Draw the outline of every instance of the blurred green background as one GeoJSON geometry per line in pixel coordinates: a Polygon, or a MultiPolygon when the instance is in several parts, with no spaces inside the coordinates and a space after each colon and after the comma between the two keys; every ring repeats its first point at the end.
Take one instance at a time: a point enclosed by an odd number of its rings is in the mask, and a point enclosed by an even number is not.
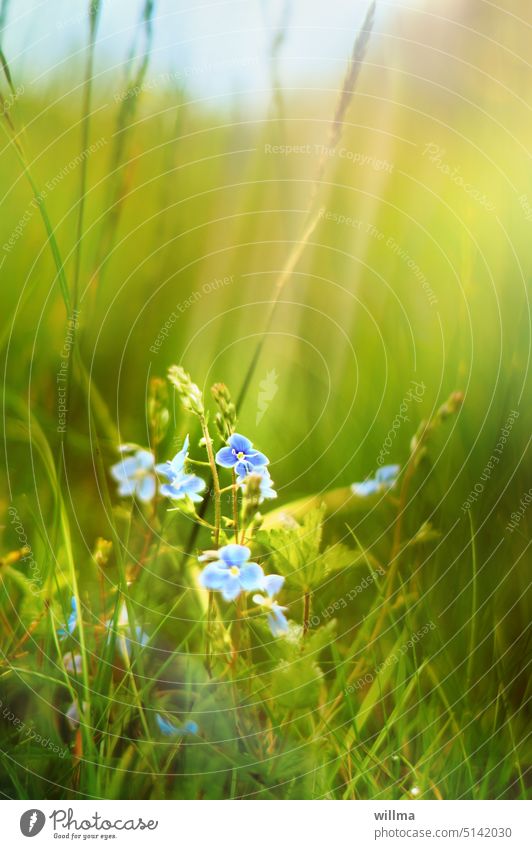
{"type": "MultiPolygon", "coordinates": [[[[527,650],[530,509],[512,532],[507,527],[530,485],[530,319],[528,293],[532,220],[530,71],[524,38],[532,23],[527,4],[511,4],[515,16],[474,2],[424,11],[402,10],[378,20],[335,155],[330,154],[316,200],[325,212],[281,296],[241,413],[239,428],[270,456],[281,505],[359,481],[376,471],[377,458],[412,381],[424,384],[422,404],[411,403],[387,460],[405,465],[411,438],[422,419],[429,419],[454,390],[465,393],[462,408],[435,435],[429,465],[418,470],[404,521],[409,534],[428,520],[442,535],[412,560],[418,588],[438,627],[438,642],[446,646],[435,667],[442,678],[465,658],[463,625],[475,608],[476,623],[475,685],[467,698],[469,722],[504,688],[507,711],[523,732],[528,695],[527,650]],[[512,411],[519,411],[499,460],[469,512],[460,508],[478,484],[512,411]],[[471,597],[471,512],[479,574],[474,601],[471,597]],[[275,386],[261,416],[263,380],[275,386]]],[[[264,324],[278,274],[301,233],[341,81],[343,55],[335,55],[335,68],[306,84],[303,74],[276,90],[217,99],[190,93],[183,79],[147,84],[124,104],[124,67],[106,68],[94,85],[80,279],[79,351],[109,414],[91,419],[78,370],[74,368],[63,491],[71,521],[74,556],[81,569],[98,536],[110,537],[109,520],[97,477],[98,465],[116,461],[116,440],[148,443],[145,404],[149,378],[165,375],[170,364],[181,363],[203,389],[221,380],[237,395],[264,324]]],[[[63,554],[49,551],[54,502],[49,480],[27,437],[27,429],[42,428],[55,457],[59,457],[57,382],[68,321],[42,221],[4,121],[6,135],[1,147],[0,298],[4,384],[2,514],[15,504],[40,563],[63,554]]],[[[10,65],[14,84],[26,87],[8,111],[48,210],[70,283],[73,277],[80,188],[83,58],[73,53],[60,69],[33,84],[27,71],[17,80],[17,61],[10,65]]],[[[391,532],[391,515],[372,504],[331,521],[331,536],[346,541],[346,520],[366,546],[382,551],[391,532]]],[[[154,608],[163,603],[168,589],[156,579],[149,588],[154,608]]],[[[19,545],[13,527],[5,520],[3,548],[7,553],[19,545]]],[[[460,700],[460,670],[449,681],[448,701],[460,700]]],[[[498,792],[518,795],[510,772],[498,792]]],[[[314,601],[317,609],[331,601],[329,587],[314,601]]],[[[176,411],[179,437],[192,426],[176,411]]],[[[502,756],[516,760],[505,737],[502,756]]]]}

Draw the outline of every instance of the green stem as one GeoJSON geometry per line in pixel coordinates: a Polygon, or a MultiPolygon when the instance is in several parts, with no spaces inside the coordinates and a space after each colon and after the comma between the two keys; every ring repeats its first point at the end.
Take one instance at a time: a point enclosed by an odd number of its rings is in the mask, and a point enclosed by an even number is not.
{"type": "Polygon", "coordinates": [[[311,598],[310,591],[306,590],[304,594],[303,624],[303,636],[307,635],[310,625],[310,616],[311,598]]]}
{"type": "Polygon", "coordinates": [[[200,418],[201,424],[213,480],[214,500],[215,516],[214,543],[217,548],[219,542],[219,538],[221,522],[221,493],[219,479],[211,440],[206,420],[203,414],[200,418]]]}
{"type": "Polygon", "coordinates": [[[238,543],[239,522],[238,511],[238,490],[236,480],[236,474],[233,468],[232,474],[233,480],[232,488],[233,492],[233,514],[234,520],[235,542],[238,543]]]}
{"type": "Polygon", "coordinates": [[[213,626],[215,610],[214,593],[211,589],[208,593],[207,619],[206,638],[206,658],[205,663],[208,675],[212,678],[212,654],[213,632],[213,626]]]}
{"type": "MultiPolygon", "coordinates": [[[[82,152],[86,151],[89,143],[94,59],[94,50],[101,3],[97,0],[90,0],[89,7],[89,30],[82,113],[82,152]]],[[[73,309],[77,309],[83,230],[87,177],[88,157],[84,156],[80,168],[80,192],[77,221],[73,284],[72,290],[73,298],[73,309]]]]}

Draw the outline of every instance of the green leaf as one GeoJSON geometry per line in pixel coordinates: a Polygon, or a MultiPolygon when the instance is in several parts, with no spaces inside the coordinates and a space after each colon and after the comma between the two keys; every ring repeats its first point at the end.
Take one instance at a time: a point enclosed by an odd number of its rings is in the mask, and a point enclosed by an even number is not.
{"type": "Polygon", "coordinates": [[[288,663],[284,662],[272,673],[272,697],[278,705],[289,710],[304,708],[308,709],[318,704],[320,689],[323,677],[323,673],[317,664],[303,660],[299,662],[288,663]]]}

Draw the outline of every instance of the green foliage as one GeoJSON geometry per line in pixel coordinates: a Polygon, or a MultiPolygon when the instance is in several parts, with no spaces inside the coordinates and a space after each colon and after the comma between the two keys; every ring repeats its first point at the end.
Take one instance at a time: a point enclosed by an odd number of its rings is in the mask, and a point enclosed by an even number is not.
{"type": "MultiPolygon", "coordinates": [[[[95,86],[93,107],[82,122],[89,138],[110,140],[86,160],[82,241],[75,253],[81,174],[73,169],[43,201],[43,187],[80,154],[79,101],[30,89],[2,118],[8,144],[0,155],[0,171],[9,201],[0,226],[4,246],[24,220],[23,237],[3,252],[0,289],[5,412],[0,585],[0,789],[7,797],[28,798],[372,798],[409,799],[417,786],[422,798],[527,798],[530,751],[526,710],[531,685],[526,673],[527,577],[524,565],[532,511],[510,532],[507,523],[530,485],[524,460],[529,438],[527,300],[522,280],[529,253],[529,226],[514,197],[528,163],[519,150],[511,157],[490,124],[490,163],[504,154],[504,180],[499,182],[478,152],[471,157],[463,140],[486,134],[485,111],[458,110],[448,129],[448,105],[406,78],[395,78],[398,100],[407,106],[384,132],[374,133],[374,91],[389,83],[373,64],[353,119],[342,128],[344,149],[387,157],[387,173],[332,154],[314,200],[324,208],[306,250],[299,251],[267,333],[263,304],[275,300],[279,273],[304,229],[316,158],[264,156],[275,132],[288,144],[324,142],[331,102],[288,102],[292,122],[254,122],[242,119],[183,105],[178,91],[144,92],[154,4],[142,4],[141,32],[120,84],[127,95],[118,103],[95,86]],[[253,556],[268,571],[285,576],[282,601],[291,626],[286,637],[273,638],[264,615],[213,599],[199,586],[197,554],[214,546],[214,483],[203,512],[181,501],[177,511],[118,500],[108,472],[120,434],[154,450],[159,463],[189,431],[196,461],[208,443],[206,387],[213,383],[219,444],[238,426],[271,453],[280,506],[252,503],[245,517],[253,556]],[[425,382],[427,391],[395,432],[389,460],[402,466],[398,486],[367,499],[353,495],[349,484],[371,476],[412,378],[425,382]],[[58,434],[56,383],[78,259],[82,300],[77,352],[72,360],[68,433],[58,434]],[[487,215],[422,154],[435,125],[448,162],[460,163],[471,185],[488,185],[498,214],[487,215]],[[514,407],[521,412],[481,494],[466,508],[514,407]],[[162,737],[155,718],[157,710],[176,723],[197,720],[198,736],[162,737]],[[56,631],[67,619],[73,594],[81,611],[79,630],[61,642],[56,631]],[[127,648],[118,618],[125,604],[131,625],[149,635],[127,648]],[[429,302],[412,262],[433,286],[437,304],[429,302]],[[278,375],[275,393],[263,391],[264,376],[278,375]],[[73,726],[65,716],[75,703],[81,723],[73,726]],[[247,287],[259,268],[263,292],[247,287]],[[511,227],[501,236],[499,222],[511,213],[511,227]],[[210,667],[205,637],[211,614],[210,667]],[[256,366],[241,400],[250,362],[256,366]],[[431,130],[420,115],[435,117],[431,130]]],[[[225,491],[218,545],[234,542],[237,529],[229,491],[225,491]]],[[[501,124],[526,142],[531,130],[522,114],[519,129],[503,101],[496,103],[501,124]]],[[[17,93],[17,71],[0,52],[5,92],[17,93]]],[[[87,25],[95,38],[101,3],[91,3],[87,25]]]]}
{"type": "Polygon", "coordinates": [[[294,520],[287,523],[286,527],[276,528],[258,534],[257,541],[265,546],[271,553],[275,570],[288,579],[295,585],[306,591],[319,584],[325,578],[325,566],[320,555],[320,549],[322,540],[324,507],[308,512],[300,525],[294,520]]]}

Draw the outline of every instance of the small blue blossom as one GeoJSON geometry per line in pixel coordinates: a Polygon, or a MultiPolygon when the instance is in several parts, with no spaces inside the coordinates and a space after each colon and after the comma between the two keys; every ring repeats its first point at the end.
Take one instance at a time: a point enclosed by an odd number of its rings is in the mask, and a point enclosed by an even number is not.
{"type": "Polygon", "coordinates": [[[261,589],[265,590],[268,595],[254,594],[253,601],[262,608],[263,611],[267,613],[267,619],[271,632],[274,637],[280,636],[288,632],[288,622],[284,614],[287,608],[279,605],[274,599],[280,590],[284,582],[284,577],[277,575],[268,575],[264,579],[261,589]]]}
{"type": "Polygon", "coordinates": [[[76,730],[79,726],[80,720],[79,706],[77,701],[73,701],[69,707],[65,715],[66,720],[72,730],[76,730]]]}
{"type": "MultiPolygon", "coordinates": [[[[156,480],[154,472],[154,465],[155,459],[152,453],[144,449],[139,449],[132,455],[121,459],[118,463],[111,467],[111,474],[118,483],[118,494],[124,497],[137,497],[141,502],[148,503],[152,500],[156,492],[156,480]]],[[[120,447],[127,450],[130,446],[126,445],[120,447]]]]}
{"type": "Polygon", "coordinates": [[[165,736],[177,736],[196,735],[199,731],[199,727],[196,722],[191,720],[187,721],[181,726],[176,726],[157,713],[155,719],[161,733],[165,736]]]}
{"type": "Polygon", "coordinates": [[[205,489],[206,484],[201,478],[193,474],[187,474],[185,471],[185,463],[188,455],[189,438],[187,434],[182,448],[171,461],[156,466],[155,471],[160,475],[166,477],[169,482],[165,483],[160,486],[160,493],[164,496],[176,501],[182,500],[188,497],[192,502],[201,502],[202,498],[199,494],[205,489]]]}
{"type": "Polygon", "coordinates": [[[65,670],[70,674],[78,676],[82,674],[83,666],[82,658],[80,654],[69,653],[63,657],[63,662],[65,670]]]}
{"type": "Polygon", "coordinates": [[[66,624],[58,629],[57,632],[58,637],[62,640],[66,638],[67,636],[72,635],[76,627],[78,618],[77,601],[74,595],[71,600],[71,612],[66,624]]]}
{"type": "Polygon", "coordinates": [[[250,591],[263,588],[264,574],[262,568],[256,563],[248,561],[251,554],[249,547],[236,544],[229,544],[216,551],[206,553],[199,558],[200,562],[210,561],[200,575],[200,582],[202,586],[210,590],[220,591],[226,601],[234,600],[244,591],[250,591]]]}
{"type": "Polygon", "coordinates": [[[273,499],[277,498],[277,493],[273,488],[274,485],[267,467],[265,466],[259,466],[253,468],[250,472],[245,475],[238,475],[237,482],[241,487],[242,491],[245,492],[246,486],[246,480],[249,475],[256,475],[260,476],[259,493],[259,503],[267,499],[273,499]]]}
{"type": "MultiPolygon", "coordinates": [[[[77,730],[81,722],[79,701],[75,700],[71,704],[65,714],[65,718],[68,724],[73,731],[77,730]]],[[[87,702],[83,702],[81,707],[83,713],[87,713],[88,707],[87,702]]]]}
{"type": "Polygon", "coordinates": [[[219,450],[216,455],[216,462],[221,466],[225,468],[233,468],[238,476],[245,476],[251,473],[258,467],[265,467],[269,462],[268,458],[263,454],[255,449],[250,441],[245,437],[236,433],[231,435],[228,441],[228,445],[219,450]]]}
{"type": "Polygon", "coordinates": [[[393,464],[381,467],[377,471],[374,478],[362,482],[358,482],[351,485],[351,489],[354,494],[362,497],[370,495],[389,488],[393,487],[395,483],[400,470],[400,465],[393,464]]]}

